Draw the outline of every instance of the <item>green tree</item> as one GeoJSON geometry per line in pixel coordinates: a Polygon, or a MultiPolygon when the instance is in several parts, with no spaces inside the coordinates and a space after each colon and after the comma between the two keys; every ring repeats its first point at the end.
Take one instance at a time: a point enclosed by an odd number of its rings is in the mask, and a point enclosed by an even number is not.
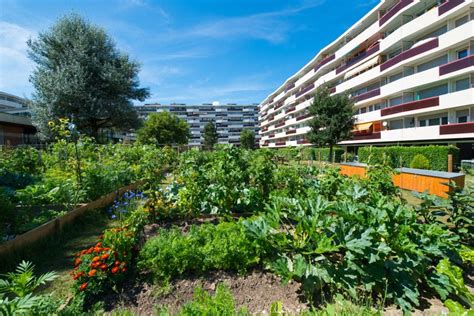
{"type": "Polygon", "coordinates": [[[308,135],[308,139],[314,144],[319,147],[329,146],[330,161],[333,161],[333,149],[334,145],[351,137],[351,131],[354,125],[354,112],[352,100],[345,94],[330,95],[329,89],[325,86],[321,86],[316,90],[313,101],[309,108],[309,112],[313,117],[308,124],[311,129],[308,135]]]}
{"type": "Polygon", "coordinates": [[[36,68],[30,78],[35,89],[32,105],[33,121],[44,136],[51,136],[47,123],[65,117],[70,118],[77,127],[80,132],[97,138],[100,129],[113,128],[124,130],[139,127],[140,121],[131,100],[145,100],[149,95],[149,88],[140,88],[138,77],[140,66],[137,62],[130,59],[128,55],[118,50],[115,44],[102,28],[90,23],[78,15],[72,14],[62,18],[45,33],[40,33],[37,39],[27,41],[29,57],[36,63],[36,68]]]}
{"type": "Polygon", "coordinates": [[[215,124],[213,122],[209,122],[205,125],[204,130],[204,149],[211,150],[212,150],[214,146],[218,141],[218,135],[215,124]]]}
{"type": "Polygon", "coordinates": [[[242,148],[247,149],[254,149],[255,145],[255,134],[253,130],[245,129],[243,130],[242,131],[240,137],[240,143],[242,148]]]}
{"type": "Polygon", "coordinates": [[[162,112],[158,113],[153,113],[149,115],[142,128],[138,130],[138,140],[143,143],[147,144],[166,145],[183,145],[188,143],[188,139],[190,136],[189,126],[185,120],[179,118],[175,115],[168,112],[162,112]]]}

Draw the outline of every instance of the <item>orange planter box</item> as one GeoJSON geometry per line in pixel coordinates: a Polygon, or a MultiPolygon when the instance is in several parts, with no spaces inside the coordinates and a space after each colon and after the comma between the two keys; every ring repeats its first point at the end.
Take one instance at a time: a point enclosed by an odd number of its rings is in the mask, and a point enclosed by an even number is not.
{"type": "MultiPolygon", "coordinates": [[[[465,183],[465,175],[458,173],[452,173],[419,169],[405,168],[396,169],[397,173],[393,177],[394,184],[399,188],[418,192],[423,192],[427,191],[430,194],[436,195],[443,198],[447,198],[449,193],[452,189],[447,185],[451,180],[459,187],[464,187],[465,183]]],[[[340,167],[340,173],[347,176],[356,176],[365,177],[367,168],[366,164],[356,163],[344,163],[339,165],[340,167]]]]}

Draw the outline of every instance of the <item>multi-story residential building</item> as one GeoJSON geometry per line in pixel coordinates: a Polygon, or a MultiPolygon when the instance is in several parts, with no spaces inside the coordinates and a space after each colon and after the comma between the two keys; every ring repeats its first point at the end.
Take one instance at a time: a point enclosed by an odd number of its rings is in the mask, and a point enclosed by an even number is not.
{"type": "Polygon", "coordinates": [[[204,126],[209,122],[213,122],[216,126],[218,137],[218,143],[223,144],[240,144],[240,135],[243,129],[247,129],[254,130],[258,142],[258,104],[243,105],[231,104],[220,104],[216,102],[199,105],[173,104],[169,105],[151,104],[136,107],[141,118],[145,118],[151,113],[167,111],[176,115],[180,118],[186,120],[190,127],[191,137],[189,141],[189,146],[202,146],[204,140],[203,135],[204,126]]]}
{"type": "Polygon", "coordinates": [[[305,135],[309,130],[305,123],[310,119],[308,108],[312,100],[312,94],[321,84],[326,84],[333,94],[348,93],[355,101],[356,121],[352,139],[340,143],[345,146],[354,147],[365,145],[448,143],[457,144],[465,157],[472,156],[474,136],[474,0],[383,0],[336,40],[322,50],[307,64],[265,99],[259,106],[261,147],[282,147],[308,144],[305,135]]]}
{"type": "Polygon", "coordinates": [[[37,139],[35,135],[36,131],[35,127],[32,124],[30,117],[30,112],[27,105],[28,104],[27,100],[4,92],[0,92],[0,146],[14,146],[26,144],[32,144],[37,143],[37,139]]]}

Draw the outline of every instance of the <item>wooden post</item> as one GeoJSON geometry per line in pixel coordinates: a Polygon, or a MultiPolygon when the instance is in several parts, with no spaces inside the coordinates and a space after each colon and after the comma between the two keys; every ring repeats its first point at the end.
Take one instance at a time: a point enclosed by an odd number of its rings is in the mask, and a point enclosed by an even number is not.
{"type": "Polygon", "coordinates": [[[453,156],[454,155],[450,154],[448,156],[448,172],[453,172],[453,156]]]}

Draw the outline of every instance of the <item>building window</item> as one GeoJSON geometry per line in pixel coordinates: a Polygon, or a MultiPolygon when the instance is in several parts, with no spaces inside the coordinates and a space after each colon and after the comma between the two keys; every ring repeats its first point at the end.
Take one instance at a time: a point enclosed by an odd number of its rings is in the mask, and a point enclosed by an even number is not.
{"type": "Polygon", "coordinates": [[[455,91],[459,91],[469,89],[470,83],[470,82],[469,78],[464,78],[466,79],[463,79],[456,81],[455,86],[455,91]]]}
{"type": "Polygon", "coordinates": [[[448,85],[446,84],[442,84],[444,85],[441,85],[426,89],[419,91],[416,94],[416,100],[422,100],[424,99],[439,96],[448,93],[448,85]]]}
{"type": "Polygon", "coordinates": [[[420,72],[436,67],[440,65],[446,64],[448,61],[448,57],[447,55],[443,55],[443,56],[436,58],[425,63],[421,64],[417,67],[417,71],[420,72]]]}
{"type": "Polygon", "coordinates": [[[460,59],[464,58],[468,56],[468,49],[466,48],[464,49],[463,49],[459,51],[457,51],[457,58],[460,59]]]}
{"type": "Polygon", "coordinates": [[[466,110],[462,110],[456,111],[456,117],[457,123],[464,123],[468,122],[469,113],[469,109],[464,109],[466,110]]]}
{"type": "Polygon", "coordinates": [[[469,16],[467,15],[455,21],[455,26],[456,28],[468,22],[469,20],[469,16]]]}

